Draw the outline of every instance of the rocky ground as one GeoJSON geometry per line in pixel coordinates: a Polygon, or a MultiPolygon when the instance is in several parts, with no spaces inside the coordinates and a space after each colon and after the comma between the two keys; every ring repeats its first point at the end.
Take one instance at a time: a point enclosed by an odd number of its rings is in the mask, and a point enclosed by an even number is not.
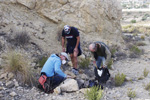
{"type": "MultiPolygon", "coordinates": [[[[144,54],[137,58],[130,58],[129,55],[127,46],[121,51],[127,54],[121,58],[121,57],[116,54],[114,58],[114,62],[112,66],[113,70],[110,70],[111,77],[104,86],[103,94],[104,93],[102,100],[132,100],[128,97],[127,93],[129,89],[131,89],[136,92],[136,96],[133,100],[149,100],[150,98],[150,92],[146,90],[145,91],[145,87],[150,81],[150,74],[146,77],[143,76],[143,72],[145,68],[150,71],[150,37],[146,37],[145,40],[141,41],[147,44],[144,46],[140,46],[138,47],[144,50],[144,54]],[[114,78],[115,76],[118,72],[123,73],[126,75],[126,79],[125,83],[121,86],[116,87],[114,82],[114,78]],[[142,80],[138,78],[143,77],[142,80]]],[[[81,89],[75,88],[75,90],[69,91],[67,90],[60,93],[60,91],[58,88],[54,93],[50,94],[47,94],[39,90],[38,88],[34,87],[29,87],[28,85],[22,86],[12,77],[15,76],[11,73],[4,73],[4,69],[1,69],[0,82],[0,96],[1,100],[86,100],[85,96],[84,95],[86,89],[81,89]]],[[[80,69],[82,72],[76,78],[78,82],[84,83],[88,81],[89,79],[93,79],[94,78],[93,67],[92,62],[89,67],[89,69],[80,69]]],[[[70,73],[71,71],[71,67],[67,66],[62,68],[65,70],[65,73],[70,73]]],[[[82,84],[75,84],[73,85],[78,85],[80,86],[82,84]]]]}
{"type": "MultiPolygon", "coordinates": [[[[94,79],[93,65],[92,62],[89,64],[89,68],[83,69],[80,68],[81,72],[76,79],[70,79],[66,86],[63,85],[67,83],[64,83],[55,89],[54,93],[47,94],[39,90],[36,85],[31,87],[26,84],[21,84],[21,81],[16,81],[18,80],[13,73],[8,72],[4,70],[6,60],[5,55],[9,53],[9,50],[20,52],[28,57],[26,58],[30,60],[31,71],[33,70],[36,72],[35,79],[39,78],[39,74],[41,69],[37,63],[37,60],[44,56],[48,56],[53,52],[57,53],[61,51],[60,40],[60,34],[55,34],[58,30],[62,29],[64,24],[69,24],[78,27],[81,34],[81,44],[83,52],[82,58],[91,57],[91,55],[88,49],[89,42],[98,40],[102,40],[107,41],[106,43],[110,48],[115,47],[116,51],[113,56],[113,61],[112,70],[110,70],[111,77],[104,86],[103,92],[103,96],[102,100],[150,100],[150,91],[145,90],[145,86],[150,82],[150,74],[146,77],[144,77],[143,72],[145,68],[150,72],[150,39],[149,35],[144,35],[144,39],[141,39],[141,35],[130,33],[122,33],[126,38],[123,39],[127,42],[122,43],[121,33],[120,21],[121,15],[121,8],[113,5],[117,5],[115,0],[101,0],[101,2],[97,1],[75,0],[77,1],[69,0],[60,0],[56,1],[52,0],[33,1],[25,0],[0,0],[0,9],[4,12],[0,12],[1,25],[0,26],[0,100],[86,100],[85,95],[86,88],[79,88],[82,84],[87,85],[89,80],[94,79]],[[130,50],[129,45],[133,45],[137,42],[143,42],[147,45],[142,46],[138,46],[138,48],[143,49],[143,53],[137,56],[136,54],[130,54],[130,50]],[[115,86],[114,77],[118,72],[126,74],[126,80],[122,85],[117,87],[115,86]],[[136,93],[136,97],[132,99],[128,97],[127,93],[130,88],[136,93]],[[20,42],[18,45],[18,38],[23,41],[25,36],[30,36],[30,39],[26,38],[27,41],[20,42]],[[111,42],[114,43],[119,42],[117,43],[121,45],[116,45],[112,46],[111,42]],[[19,36],[24,33],[27,35],[21,37],[19,36]]],[[[123,24],[138,24],[136,23],[131,23],[131,20],[135,20],[141,23],[142,17],[145,22],[149,21],[149,13],[134,13],[134,15],[131,13],[123,13],[123,18],[122,20],[123,24]]],[[[71,72],[71,65],[69,61],[69,64],[62,67],[66,74],[71,72]]]]}

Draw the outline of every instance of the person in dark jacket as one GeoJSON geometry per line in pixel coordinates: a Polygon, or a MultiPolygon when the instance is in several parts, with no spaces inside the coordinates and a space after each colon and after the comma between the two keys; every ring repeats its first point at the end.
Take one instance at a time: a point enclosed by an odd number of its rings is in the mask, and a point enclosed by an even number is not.
{"type": "Polygon", "coordinates": [[[93,42],[95,43],[91,43],[89,46],[89,49],[92,53],[93,54],[96,61],[96,64],[98,68],[102,67],[106,67],[106,66],[109,61],[111,57],[111,54],[109,50],[107,45],[102,42],[93,42]]]}
{"type": "Polygon", "coordinates": [[[64,53],[65,51],[65,38],[67,39],[66,52],[67,53],[71,54],[70,55],[70,56],[73,66],[72,72],[76,75],[79,74],[77,64],[78,64],[77,60],[77,56],[81,55],[80,40],[79,32],[77,28],[68,26],[69,25],[65,25],[63,30],[62,33],[62,49],[64,53]]]}
{"type": "Polygon", "coordinates": [[[99,82],[105,81],[103,82],[105,82],[109,79],[110,75],[108,69],[107,70],[107,65],[111,57],[111,54],[108,47],[105,43],[97,41],[97,42],[92,43],[89,45],[89,49],[92,53],[93,54],[96,61],[93,62],[96,64],[96,65],[94,70],[96,78],[99,82]],[[101,72],[99,69],[102,69],[103,71],[103,75],[101,72]]]}
{"type": "Polygon", "coordinates": [[[61,69],[61,65],[66,63],[66,60],[68,60],[68,56],[65,52],[61,52],[60,55],[55,54],[51,54],[51,55],[46,62],[43,67],[41,71],[41,75],[43,74],[47,76],[48,84],[50,84],[51,87],[56,87],[63,81],[67,78],[70,78],[70,76],[67,76],[61,69]]]}

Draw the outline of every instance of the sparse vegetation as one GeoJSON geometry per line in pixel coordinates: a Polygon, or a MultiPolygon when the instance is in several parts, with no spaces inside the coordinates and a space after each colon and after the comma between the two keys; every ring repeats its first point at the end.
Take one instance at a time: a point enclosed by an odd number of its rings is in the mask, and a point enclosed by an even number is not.
{"type": "Polygon", "coordinates": [[[150,91],[150,81],[145,87],[146,90],[150,91]]]}
{"type": "Polygon", "coordinates": [[[119,50],[119,46],[116,45],[112,45],[110,48],[111,55],[114,56],[117,50],[118,51],[119,50]]]}
{"type": "Polygon", "coordinates": [[[147,78],[147,76],[149,72],[146,68],[145,68],[143,72],[145,78],[146,76],[147,78]]]}
{"type": "Polygon", "coordinates": [[[136,45],[139,46],[145,46],[147,44],[143,42],[137,42],[136,45]]]}
{"type": "Polygon", "coordinates": [[[15,44],[17,46],[23,46],[29,43],[30,38],[27,34],[26,32],[21,32],[23,33],[17,33],[14,38],[15,44]]]}
{"type": "Polygon", "coordinates": [[[89,89],[91,90],[87,90],[85,96],[88,100],[101,100],[101,99],[103,95],[103,90],[100,90],[102,89],[98,86],[94,86],[89,89]]]}
{"type": "Polygon", "coordinates": [[[107,65],[108,70],[109,69],[112,69],[112,67],[111,67],[113,63],[113,59],[110,59],[110,60],[107,65]]]}
{"type": "Polygon", "coordinates": [[[128,97],[133,98],[137,97],[136,96],[136,94],[134,90],[133,92],[130,88],[127,93],[128,97]]]}
{"type": "Polygon", "coordinates": [[[39,65],[39,66],[41,69],[47,60],[49,58],[44,56],[40,59],[39,58],[39,63],[38,61],[39,65]]]}
{"type": "Polygon", "coordinates": [[[17,46],[21,46],[22,47],[28,44],[30,40],[30,38],[27,33],[28,32],[19,32],[17,33],[16,33],[14,37],[9,36],[8,38],[7,36],[7,41],[11,43],[12,45],[17,46]]]}
{"type": "Polygon", "coordinates": [[[136,45],[132,45],[132,48],[131,46],[130,51],[136,54],[140,54],[141,52],[141,51],[136,45]]]}
{"type": "Polygon", "coordinates": [[[143,40],[145,40],[145,36],[142,35],[141,38],[143,40]]]}
{"type": "Polygon", "coordinates": [[[138,78],[138,80],[143,80],[145,78],[141,76],[141,77],[138,78]]]}
{"type": "Polygon", "coordinates": [[[142,18],[141,20],[144,21],[149,17],[150,17],[150,15],[149,14],[145,14],[142,18]]]}
{"type": "Polygon", "coordinates": [[[26,57],[24,56],[20,53],[14,52],[10,52],[12,53],[9,53],[6,57],[8,61],[7,62],[7,66],[6,71],[7,71],[11,72],[15,74],[16,78],[19,82],[23,84],[27,84],[31,86],[32,84],[32,87],[35,80],[35,78],[33,76],[29,67],[29,63],[26,57]]]}
{"type": "Polygon", "coordinates": [[[137,46],[136,44],[135,46],[136,42],[133,44],[129,44],[128,47],[130,51],[130,53],[129,57],[132,58],[137,58],[141,56],[143,53],[144,55],[144,50],[143,49],[139,49],[137,46]]]}
{"type": "Polygon", "coordinates": [[[79,61],[79,66],[82,68],[88,68],[88,67],[90,63],[90,58],[84,58],[86,59],[81,59],[80,63],[79,61]]]}
{"type": "Polygon", "coordinates": [[[136,23],[136,20],[134,19],[130,21],[132,22],[130,23],[136,23]]]}
{"type": "Polygon", "coordinates": [[[115,84],[116,86],[120,86],[124,83],[126,76],[126,74],[125,76],[122,72],[122,74],[119,73],[115,75],[115,84]]]}
{"type": "Polygon", "coordinates": [[[3,48],[1,41],[0,43],[0,51],[2,50],[2,46],[3,48]]]}

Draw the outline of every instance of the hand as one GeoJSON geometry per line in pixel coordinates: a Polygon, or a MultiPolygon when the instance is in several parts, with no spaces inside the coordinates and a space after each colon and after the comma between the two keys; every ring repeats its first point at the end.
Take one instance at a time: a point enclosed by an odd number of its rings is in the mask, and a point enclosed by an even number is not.
{"type": "Polygon", "coordinates": [[[73,78],[69,75],[67,75],[67,78],[73,78]]]}
{"type": "Polygon", "coordinates": [[[62,51],[65,52],[65,48],[63,46],[62,51]]]}
{"type": "Polygon", "coordinates": [[[79,50],[76,48],[74,48],[74,52],[77,52],[79,50]]]}
{"type": "Polygon", "coordinates": [[[93,64],[96,64],[96,61],[93,61],[93,64]]]}
{"type": "Polygon", "coordinates": [[[105,64],[101,67],[105,68],[107,66],[105,64]]]}

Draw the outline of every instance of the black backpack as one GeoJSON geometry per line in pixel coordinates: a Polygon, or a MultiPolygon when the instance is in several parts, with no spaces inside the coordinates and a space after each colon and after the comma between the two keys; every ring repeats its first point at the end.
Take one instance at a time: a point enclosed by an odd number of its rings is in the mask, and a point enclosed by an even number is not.
{"type": "Polygon", "coordinates": [[[97,82],[106,83],[110,76],[109,70],[106,68],[100,67],[102,68],[95,68],[95,74],[96,78],[95,79],[99,81],[97,82]],[[98,69],[100,71],[102,71],[101,77],[98,73],[98,69]]]}

